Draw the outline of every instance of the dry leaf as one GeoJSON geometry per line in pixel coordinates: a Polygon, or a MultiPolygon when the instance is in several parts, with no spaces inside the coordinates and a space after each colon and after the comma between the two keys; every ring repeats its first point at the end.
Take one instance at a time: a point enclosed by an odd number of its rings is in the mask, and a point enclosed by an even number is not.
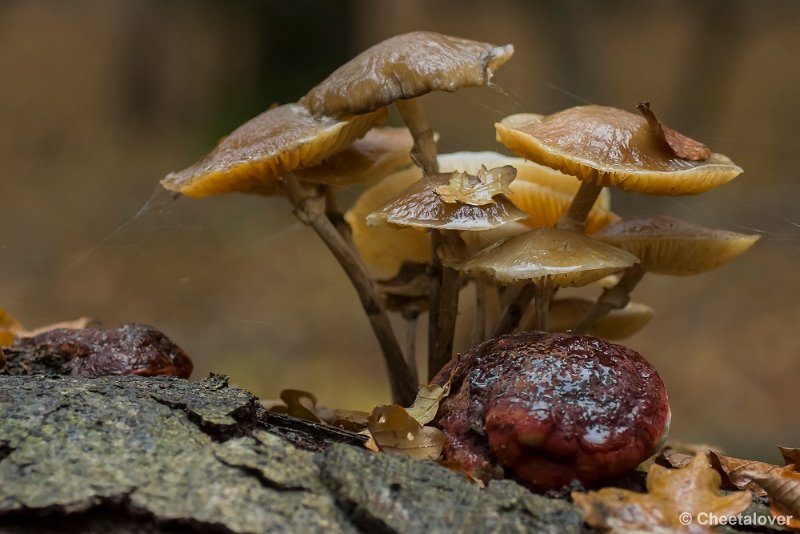
{"type": "Polygon", "coordinates": [[[22,324],[11,316],[6,310],[0,308],[0,347],[5,346],[10,346],[17,337],[22,338],[33,337],[46,332],[57,329],[83,329],[91,325],[94,321],[90,318],[84,317],[75,320],[56,323],[44,326],[30,330],[26,330],[22,324]]]}
{"type": "Polygon", "coordinates": [[[795,467],[795,471],[799,471],[798,466],[800,466],[800,449],[796,448],[790,448],[778,446],[784,460],[785,465],[794,464],[795,467]]]}
{"type": "Polygon", "coordinates": [[[729,489],[750,490],[755,496],[765,496],[766,492],[754,482],[748,474],[754,472],[766,475],[780,469],[779,466],[757,461],[736,458],[709,452],[709,457],[711,464],[722,475],[723,486],[729,489]]]}
{"type": "Polygon", "coordinates": [[[324,423],[353,432],[359,433],[367,429],[369,413],[363,411],[351,410],[334,409],[318,406],[316,409],[316,414],[324,423]]]}
{"type": "Polygon", "coordinates": [[[516,168],[508,165],[487,170],[483,165],[475,177],[463,172],[453,172],[448,184],[435,187],[436,194],[446,203],[459,203],[480,206],[495,203],[493,197],[501,194],[512,195],[509,186],[516,176],[516,168]]]}
{"type": "Polygon", "coordinates": [[[275,413],[279,413],[286,414],[293,417],[310,421],[320,423],[321,419],[317,416],[316,409],[316,397],[309,392],[301,390],[291,389],[285,389],[280,392],[280,398],[286,405],[274,405],[268,409],[275,413]]]}
{"type": "Polygon", "coordinates": [[[708,159],[711,155],[711,150],[704,144],[688,137],[664,125],[659,120],[651,109],[649,102],[640,102],[637,107],[647,121],[654,134],[664,142],[669,150],[677,157],[681,159],[693,161],[703,161],[708,159]]]}
{"type": "Polygon", "coordinates": [[[608,528],[618,531],[642,530],[651,531],[657,530],[675,532],[711,532],[713,527],[698,524],[697,515],[703,512],[719,517],[740,515],[750,504],[752,497],[749,492],[739,492],[724,496],[719,494],[720,474],[710,466],[707,456],[699,452],[685,468],[671,469],[656,465],[651,466],[647,479],[648,493],[644,494],[616,488],[604,488],[598,491],[572,493],[573,501],[581,511],[587,524],[599,528],[608,528]],[[693,521],[687,522],[686,517],[691,517],[693,521]]]}
{"type": "Polygon", "coordinates": [[[416,459],[439,459],[445,440],[445,436],[443,432],[433,427],[424,427],[403,408],[397,405],[377,406],[370,416],[368,422],[369,432],[382,452],[390,452],[401,453],[416,459]]]}
{"type": "Polygon", "coordinates": [[[770,499],[770,511],[772,516],[779,519],[793,529],[800,529],[800,473],[796,472],[794,463],[778,469],[768,473],[762,473],[754,470],[744,472],[742,476],[748,476],[757,484],[765,490],[770,499]]]}

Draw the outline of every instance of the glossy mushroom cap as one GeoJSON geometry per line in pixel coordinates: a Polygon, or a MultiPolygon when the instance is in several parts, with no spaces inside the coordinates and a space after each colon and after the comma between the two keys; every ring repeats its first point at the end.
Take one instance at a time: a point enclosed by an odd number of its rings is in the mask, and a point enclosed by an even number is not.
{"type": "MultiPolygon", "coordinates": [[[[441,173],[413,183],[395,199],[367,216],[367,224],[371,226],[386,224],[402,227],[409,227],[429,229],[478,231],[497,227],[526,217],[525,213],[520,210],[503,194],[496,194],[488,203],[477,205],[459,200],[460,196],[449,194],[451,189],[459,189],[464,195],[464,199],[470,195],[471,187],[480,188],[479,177],[456,171],[452,173],[441,173]]],[[[512,167],[488,170],[491,174],[512,173],[512,179],[515,172],[512,167]]]]}
{"type": "MultiPolygon", "coordinates": [[[[511,194],[509,197],[513,203],[527,214],[528,218],[520,222],[534,228],[555,226],[559,218],[568,207],[580,184],[574,176],[567,175],[548,167],[520,158],[506,156],[495,152],[459,152],[442,156],[440,160],[440,167],[444,170],[461,170],[474,174],[483,165],[489,168],[511,165],[517,170],[516,178],[510,185],[511,194]]],[[[606,189],[600,195],[596,204],[589,213],[586,231],[592,233],[619,218],[610,211],[610,195],[606,189]]]]}
{"type": "Polygon", "coordinates": [[[448,434],[443,453],[443,463],[485,481],[503,476],[504,471],[510,472],[539,490],[560,488],[575,479],[590,484],[616,477],[634,468],[654,452],[668,433],[670,410],[664,385],[653,366],[632,349],[592,337],[534,332],[527,332],[495,338],[479,345],[453,360],[438,373],[432,382],[442,385],[456,366],[449,396],[440,403],[437,424],[448,434]]]}
{"type": "Polygon", "coordinates": [[[598,241],[582,234],[566,230],[540,228],[505,240],[483,250],[458,266],[459,270],[473,276],[482,275],[503,284],[509,284],[521,281],[534,281],[548,275],[553,284],[563,287],[584,285],[631,266],[638,261],[636,257],[625,251],[598,241]]]}
{"type": "Polygon", "coordinates": [[[628,251],[637,257],[646,271],[662,274],[681,276],[697,274],[714,269],[730,261],[748,250],[761,236],[749,235],[709,228],[668,216],[659,216],[650,218],[623,220],[606,227],[592,237],[628,251]]]}
{"type": "Polygon", "coordinates": [[[339,120],[328,117],[314,117],[305,107],[295,104],[287,104],[269,110],[245,123],[219,142],[212,152],[190,167],[178,172],[171,173],[160,182],[166,189],[194,197],[211,196],[228,192],[245,192],[265,194],[276,194],[279,189],[278,177],[296,169],[318,165],[330,156],[342,150],[386,118],[387,112],[384,108],[369,114],[339,120]]]}
{"type": "Polygon", "coordinates": [[[345,149],[332,155],[319,165],[298,170],[294,173],[302,182],[339,186],[344,186],[378,180],[389,174],[412,164],[410,154],[413,144],[413,139],[407,128],[378,128],[370,129],[361,139],[356,139],[345,149]]]}
{"type": "Polygon", "coordinates": [[[409,99],[437,90],[454,91],[461,87],[487,85],[495,71],[513,55],[513,45],[498,46],[436,33],[420,31],[394,36],[371,47],[340,67],[299,101],[317,114],[335,116],[366,113],[387,105],[398,99],[409,99]]]}
{"type": "Polygon", "coordinates": [[[667,145],[656,129],[643,117],[617,108],[591,105],[571,108],[545,117],[533,114],[520,114],[508,116],[496,125],[497,140],[524,157],[598,185],[618,187],[626,191],[660,195],[680,195],[701,193],[728,182],[743,171],[724,155],[711,153],[704,159],[698,160],[681,157],[667,145]]]}

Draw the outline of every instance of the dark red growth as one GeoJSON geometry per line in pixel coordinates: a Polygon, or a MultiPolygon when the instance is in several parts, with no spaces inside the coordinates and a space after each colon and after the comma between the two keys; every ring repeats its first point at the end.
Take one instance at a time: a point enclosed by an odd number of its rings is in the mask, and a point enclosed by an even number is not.
{"type": "MultiPolygon", "coordinates": [[[[444,463],[485,481],[503,476],[505,468],[538,489],[560,488],[575,479],[588,484],[615,477],[633,468],[652,454],[667,433],[670,415],[665,387],[652,365],[632,349],[592,337],[555,333],[526,332],[499,337],[478,345],[460,357],[450,396],[443,401],[438,412],[438,424],[449,436],[444,451],[444,463]]],[[[433,382],[443,384],[449,376],[454,360],[439,372],[433,382]]]]}
{"type": "Polygon", "coordinates": [[[149,326],[138,324],[125,324],[112,329],[102,330],[91,328],[74,330],[70,329],[55,329],[30,338],[18,338],[6,351],[7,364],[4,372],[8,374],[61,374],[84,377],[95,377],[109,375],[133,375],[148,376],[167,375],[188,378],[193,368],[192,362],[183,350],[162,333],[149,326]]]}

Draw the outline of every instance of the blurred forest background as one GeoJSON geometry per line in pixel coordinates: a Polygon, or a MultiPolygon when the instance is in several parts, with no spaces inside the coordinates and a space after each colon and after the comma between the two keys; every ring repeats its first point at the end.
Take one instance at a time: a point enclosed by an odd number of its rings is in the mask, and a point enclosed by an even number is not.
{"type": "Polygon", "coordinates": [[[672,1],[337,1],[3,0],[0,10],[0,304],[30,327],[87,315],[109,324],[144,321],[163,330],[193,357],[196,378],[211,371],[229,374],[233,382],[269,399],[288,387],[311,390],[324,405],[365,409],[389,399],[379,351],[352,289],[317,237],[294,219],[285,200],[234,195],[198,200],[174,199],[157,185],[165,173],[188,166],[211,148],[217,139],[274,103],[292,102],[354,54],[395,33],[426,29],[517,47],[515,57],[497,73],[497,87],[426,96],[422,101],[432,124],[441,134],[440,151],[495,149],[493,122],[516,111],[548,113],[589,102],[629,109],[646,98],[666,123],[726,154],[746,170],[736,181],[699,197],[658,198],[612,192],[614,209],[623,216],[663,213],[722,228],[764,235],[746,256],[714,272],[687,279],[649,276],[633,297],[658,309],[652,324],[627,342],[655,364],[667,385],[673,408],[673,439],[716,443],[732,453],[779,461],[774,445],[800,446],[796,407],[800,364],[800,216],[799,199],[800,2],[792,1],[755,2],[746,0],[672,1]]]}

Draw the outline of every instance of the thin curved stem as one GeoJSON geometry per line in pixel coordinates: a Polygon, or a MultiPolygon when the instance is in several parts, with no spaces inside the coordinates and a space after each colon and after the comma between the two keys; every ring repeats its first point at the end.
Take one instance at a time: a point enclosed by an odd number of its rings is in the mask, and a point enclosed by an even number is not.
{"type": "Polygon", "coordinates": [[[512,332],[519,323],[522,315],[529,305],[535,294],[535,286],[527,282],[525,285],[517,289],[515,294],[511,297],[506,305],[500,318],[491,332],[490,337],[492,338],[512,332]]]}
{"type": "Polygon", "coordinates": [[[373,284],[360,258],[336,229],[326,215],[325,198],[315,188],[305,189],[293,175],[284,176],[284,186],[288,197],[295,209],[296,216],[316,232],[338,261],[354,286],[369,320],[375,335],[381,347],[388,372],[392,395],[394,402],[406,406],[410,405],[416,397],[417,385],[405,361],[403,353],[373,284]]]}
{"type": "Polygon", "coordinates": [[[486,332],[487,300],[487,289],[485,280],[481,278],[474,278],[473,283],[475,294],[475,308],[474,323],[471,341],[473,346],[485,340],[486,332]]]}
{"type": "Polygon", "coordinates": [[[460,287],[460,273],[454,269],[442,265],[441,258],[445,253],[442,249],[450,246],[447,240],[458,238],[457,232],[449,230],[442,231],[432,230],[431,286],[430,290],[428,375],[431,380],[452,357],[455,327],[457,317],[458,299],[460,287]]]}
{"type": "Polygon", "coordinates": [[[413,157],[423,170],[426,175],[430,176],[439,173],[435,136],[426,119],[418,98],[396,100],[395,104],[404,122],[408,128],[414,140],[414,144],[411,153],[413,157]]]}
{"type": "Polygon", "coordinates": [[[418,375],[416,355],[416,329],[418,317],[418,313],[411,313],[407,314],[402,314],[406,322],[405,343],[406,348],[405,355],[406,363],[415,381],[418,382],[418,375]]]}
{"type": "Polygon", "coordinates": [[[637,263],[627,269],[616,285],[610,288],[606,288],[596,302],[593,308],[575,329],[574,333],[580,335],[586,334],[593,325],[612,310],[624,308],[630,301],[630,294],[647,272],[637,263]]]}

